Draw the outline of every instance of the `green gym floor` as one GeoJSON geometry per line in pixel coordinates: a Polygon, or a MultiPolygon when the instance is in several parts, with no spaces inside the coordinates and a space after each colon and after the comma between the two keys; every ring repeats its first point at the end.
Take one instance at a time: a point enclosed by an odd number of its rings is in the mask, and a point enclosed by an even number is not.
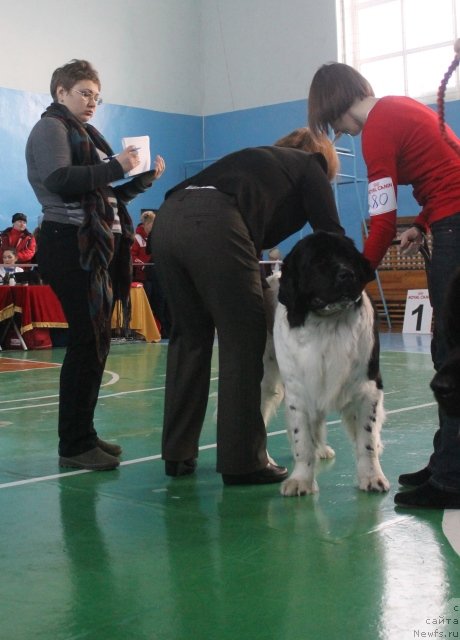
{"type": "MultiPolygon", "coordinates": [[[[0,546],[0,639],[7,640],[404,640],[433,637],[460,638],[460,511],[395,510],[393,500],[399,473],[417,470],[426,465],[431,449],[437,410],[428,385],[432,372],[428,336],[382,335],[382,365],[385,388],[386,420],[382,466],[392,485],[389,495],[366,494],[356,489],[353,450],[336,416],[330,416],[329,441],[338,454],[335,460],[320,462],[319,495],[284,499],[278,485],[225,487],[215,469],[215,428],[213,418],[216,400],[217,350],[216,346],[208,414],[202,436],[197,475],[174,479],[165,477],[160,454],[166,344],[125,343],[112,345],[96,415],[99,435],[123,445],[122,467],[112,472],[63,471],[57,465],[56,439],[58,377],[64,349],[0,352],[0,546]]],[[[270,427],[269,450],[278,462],[292,467],[282,410],[270,427]]]]}

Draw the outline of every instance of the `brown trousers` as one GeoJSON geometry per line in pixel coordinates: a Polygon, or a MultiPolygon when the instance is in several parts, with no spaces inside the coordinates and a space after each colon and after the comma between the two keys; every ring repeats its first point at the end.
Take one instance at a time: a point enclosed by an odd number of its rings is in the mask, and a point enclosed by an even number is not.
{"type": "Polygon", "coordinates": [[[197,457],[199,440],[208,402],[213,344],[217,332],[219,351],[219,371],[217,425],[217,471],[226,474],[243,474],[264,468],[267,464],[266,432],[260,409],[261,392],[260,385],[263,374],[263,356],[267,330],[258,257],[247,228],[232,198],[212,189],[181,190],[169,197],[159,210],[152,235],[152,255],[159,272],[168,302],[172,323],[168,350],[162,450],[163,459],[177,461],[197,457]]]}

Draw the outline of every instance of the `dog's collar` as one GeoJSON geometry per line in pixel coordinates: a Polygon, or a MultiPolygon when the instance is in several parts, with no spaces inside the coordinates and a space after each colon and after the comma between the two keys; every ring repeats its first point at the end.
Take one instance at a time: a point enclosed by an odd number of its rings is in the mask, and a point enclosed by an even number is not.
{"type": "Polygon", "coordinates": [[[331,303],[328,304],[321,308],[313,310],[314,313],[321,316],[327,316],[341,313],[347,310],[359,302],[362,297],[362,293],[354,300],[347,300],[331,303]]]}

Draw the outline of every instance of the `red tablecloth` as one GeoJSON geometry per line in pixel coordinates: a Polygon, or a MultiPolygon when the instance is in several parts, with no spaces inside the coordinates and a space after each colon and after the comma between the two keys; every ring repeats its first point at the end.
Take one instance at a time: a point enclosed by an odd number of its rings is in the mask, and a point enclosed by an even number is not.
{"type": "MultiPolygon", "coordinates": [[[[7,314],[4,319],[16,313],[21,314],[19,331],[23,334],[35,328],[67,328],[68,326],[65,316],[60,303],[49,285],[29,285],[27,286],[17,285],[12,287],[8,286],[0,286],[0,315],[3,308],[3,300],[4,298],[6,306],[11,298],[13,305],[13,309],[9,316],[7,314]]],[[[4,308],[8,310],[8,305],[4,308]]]]}
{"type": "MultiPolygon", "coordinates": [[[[60,303],[49,285],[30,285],[26,286],[18,285],[12,287],[3,285],[0,289],[0,321],[10,318],[15,314],[21,314],[15,317],[15,322],[19,331],[23,334],[35,328],[67,328],[68,325],[60,303]]],[[[147,342],[158,342],[161,338],[156,323],[143,288],[132,288],[130,293],[131,297],[132,315],[130,327],[144,336],[147,342]]],[[[115,309],[112,320],[112,327],[118,326],[119,314],[115,309]]]]}
{"type": "Polygon", "coordinates": [[[5,286],[0,286],[0,321],[2,321],[11,318],[14,314],[14,302],[12,292],[13,287],[5,286]]]}

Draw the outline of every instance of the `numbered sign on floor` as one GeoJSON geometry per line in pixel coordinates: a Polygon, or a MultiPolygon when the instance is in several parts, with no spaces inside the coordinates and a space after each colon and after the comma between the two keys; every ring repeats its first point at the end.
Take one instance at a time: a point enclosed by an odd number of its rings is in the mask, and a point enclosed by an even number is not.
{"type": "Polygon", "coordinates": [[[432,309],[429,298],[428,289],[422,289],[418,290],[408,290],[407,294],[403,328],[403,333],[427,334],[431,333],[432,315],[432,309]]]}

